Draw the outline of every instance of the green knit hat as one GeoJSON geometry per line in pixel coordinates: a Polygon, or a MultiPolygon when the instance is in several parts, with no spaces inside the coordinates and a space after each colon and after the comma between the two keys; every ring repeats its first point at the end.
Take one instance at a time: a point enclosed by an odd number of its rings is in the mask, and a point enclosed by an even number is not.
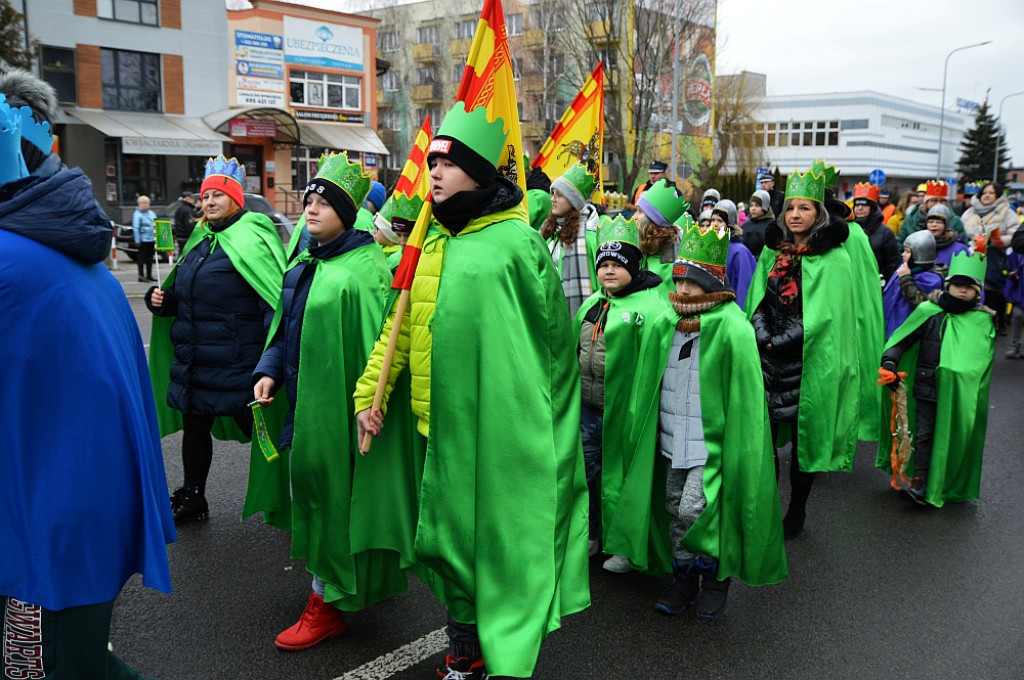
{"type": "Polygon", "coordinates": [[[597,186],[597,177],[587,170],[586,166],[581,163],[577,163],[568,169],[563,175],[552,182],[551,189],[557,191],[564,196],[577,211],[581,210],[592,195],[597,186]]]}
{"type": "Polygon", "coordinates": [[[667,179],[661,179],[642,194],[637,203],[638,208],[658,226],[667,227],[677,220],[690,206],[675,185],[669,183],[667,179]]]}

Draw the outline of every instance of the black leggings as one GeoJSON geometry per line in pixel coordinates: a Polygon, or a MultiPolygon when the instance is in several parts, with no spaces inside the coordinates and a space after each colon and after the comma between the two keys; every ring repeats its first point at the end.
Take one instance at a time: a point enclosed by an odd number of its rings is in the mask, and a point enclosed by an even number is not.
{"type": "MultiPolygon", "coordinates": [[[[205,489],[212,462],[212,448],[213,440],[211,432],[216,416],[183,413],[182,457],[185,487],[198,487],[200,495],[205,495],[205,489]]],[[[251,411],[243,415],[234,417],[239,427],[245,432],[251,432],[253,424],[251,411]]]]}
{"type": "MultiPolygon", "coordinates": [[[[795,422],[790,424],[792,444],[791,449],[791,463],[789,473],[791,488],[790,508],[797,507],[802,510],[805,506],[813,485],[815,473],[801,471],[799,466],[797,424],[795,422]]],[[[772,443],[774,448],[780,424],[772,421],[771,426],[772,443]]],[[[776,479],[779,475],[779,465],[778,452],[776,448],[775,453],[776,479]]]]}

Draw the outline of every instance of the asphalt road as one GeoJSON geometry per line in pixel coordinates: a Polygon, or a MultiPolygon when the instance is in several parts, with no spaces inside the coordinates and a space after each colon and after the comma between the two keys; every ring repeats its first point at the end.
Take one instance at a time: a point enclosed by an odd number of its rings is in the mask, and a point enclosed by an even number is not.
{"type": "MultiPolygon", "coordinates": [[[[980,501],[924,510],[903,502],[888,487],[886,476],[873,468],[874,448],[862,443],[853,474],[820,474],[810,500],[806,532],[787,543],[790,579],[775,586],[752,588],[734,582],[727,612],[719,622],[703,623],[690,613],[668,618],[652,609],[666,582],[636,574],[615,575],[602,572],[599,559],[591,560],[592,607],[568,618],[545,642],[534,677],[542,680],[599,678],[797,679],[952,678],[992,680],[1024,679],[1024,587],[1021,576],[1024,559],[1024,460],[1022,408],[1024,361],[1005,361],[1006,338],[998,338],[980,501]]],[[[287,535],[252,518],[239,522],[248,465],[248,447],[218,441],[209,486],[211,521],[181,528],[178,542],[169,547],[174,592],[167,596],[144,588],[136,576],[126,587],[115,608],[112,636],[114,650],[143,673],[166,680],[246,679],[251,680],[332,680],[338,678],[432,679],[439,652],[395,674],[386,670],[397,661],[378,659],[442,628],[445,614],[426,588],[412,577],[408,593],[346,617],[350,628],[344,635],[305,652],[283,653],[274,648],[273,637],[296,620],[309,594],[309,579],[302,562],[289,559],[287,535]]],[[[179,434],[163,440],[169,485],[181,482],[179,434]]],[[[132,299],[147,339],[148,321],[139,299],[132,299]]],[[[131,278],[125,287],[130,297],[146,289],[131,278]]],[[[436,648],[436,635],[420,645],[436,648]]]]}

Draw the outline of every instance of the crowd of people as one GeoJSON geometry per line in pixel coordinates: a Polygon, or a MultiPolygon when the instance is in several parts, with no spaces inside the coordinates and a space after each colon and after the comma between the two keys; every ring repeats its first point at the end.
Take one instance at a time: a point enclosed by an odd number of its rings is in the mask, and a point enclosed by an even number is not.
{"type": "MultiPolygon", "coordinates": [[[[950,211],[942,182],[928,182],[918,204],[859,183],[846,201],[833,192],[838,170],[821,162],[788,177],[782,192],[766,174],[742,206],[708,187],[695,211],[657,160],[626,213],[610,215],[592,201],[599,179],[582,163],[526,192],[498,170],[507,139],[504,122],[460,102],[447,114],[427,150],[429,197],[387,191],[344,153],[325,153],[303,196],[304,214],[287,252],[268,217],[244,210],[244,168],[225,156],[209,159],[199,195],[201,214],[183,206],[177,261],[166,279],[146,292],[153,321],[148,367],[130,309],[101,262],[110,232],[80,171],[66,169],[33,126],[52,120],[53,96],[18,95],[26,82],[0,81],[0,115],[26,121],[22,149],[0,161],[0,241],[25,255],[0,262],[0,314],[45,306],[48,325],[19,323],[0,346],[35,348],[30,369],[3,384],[17,408],[4,429],[25,438],[3,462],[4,522],[0,523],[0,587],[8,630],[36,624],[45,646],[60,625],[78,632],[89,659],[51,654],[49,664],[88,664],[94,678],[139,678],[104,647],[113,600],[130,574],[142,571],[149,586],[169,590],[166,546],[179,526],[209,519],[206,491],[216,438],[253,442],[245,510],[290,533],[292,557],[303,559],[312,579],[302,614],[273,640],[281,651],[303,651],[345,633],[345,615],[407,590],[409,572],[421,578],[446,608],[449,646],[436,675],[447,680],[532,676],[545,635],[590,604],[589,559],[602,554],[601,569],[671,577],[653,607],[667,615],[723,616],[733,578],[754,587],[787,579],[786,541],[804,532],[817,473],[851,471],[858,441],[878,442],[876,463],[907,502],[935,507],[978,498],[995,334],[1010,300],[1011,358],[1021,358],[1021,272],[1024,235],[998,183],[982,186],[961,219],[950,211]],[[80,371],[104,372],[111,395],[66,405],[79,411],[117,403],[125,441],[111,441],[109,428],[77,431],[72,445],[38,418],[77,393],[51,388],[63,380],[47,343],[74,331],[80,371]],[[182,483],[167,494],[159,438],[181,429],[182,483]],[[40,230],[36,202],[56,200],[80,207],[71,223],[40,230]],[[82,543],[73,558],[45,551],[69,531],[82,543]],[[84,446],[103,454],[103,485],[84,483],[101,467],[75,454],[84,446]],[[70,529],[52,522],[55,496],[83,526],[70,529]],[[65,298],[44,280],[74,279],[82,295],[65,298]],[[783,512],[778,484],[788,449],[787,509],[783,512]],[[901,406],[910,415],[907,432],[890,427],[901,406]],[[111,352],[87,352],[99,336],[111,352]],[[913,453],[894,456],[894,438],[913,453]]],[[[140,196],[135,236],[145,244],[153,215],[140,196]]],[[[110,413],[80,420],[104,424],[110,413]]],[[[36,663],[27,649],[15,662],[36,663]]]]}

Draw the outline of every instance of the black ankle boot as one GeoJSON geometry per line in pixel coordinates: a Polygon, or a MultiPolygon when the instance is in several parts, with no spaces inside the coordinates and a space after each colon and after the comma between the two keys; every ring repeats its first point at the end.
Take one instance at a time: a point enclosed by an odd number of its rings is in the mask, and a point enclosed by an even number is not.
{"type": "Polygon", "coordinates": [[[682,564],[673,565],[674,578],[671,584],[656,604],[655,608],[659,611],[671,615],[676,615],[681,613],[696,602],[700,589],[700,574],[691,562],[682,564]]]}
{"type": "Polygon", "coordinates": [[[783,531],[785,539],[794,538],[801,533],[805,523],[806,515],[805,504],[798,505],[791,503],[787,512],[783,520],[783,531]]]}
{"type": "Polygon", "coordinates": [[[726,607],[731,578],[726,578],[722,580],[717,580],[717,573],[702,575],[702,586],[698,600],[698,616],[702,619],[711,621],[716,620],[724,613],[726,607]]]}
{"type": "Polygon", "coordinates": [[[186,486],[176,490],[171,498],[172,510],[175,524],[195,521],[204,521],[208,519],[208,503],[198,486],[186,486]]]}

